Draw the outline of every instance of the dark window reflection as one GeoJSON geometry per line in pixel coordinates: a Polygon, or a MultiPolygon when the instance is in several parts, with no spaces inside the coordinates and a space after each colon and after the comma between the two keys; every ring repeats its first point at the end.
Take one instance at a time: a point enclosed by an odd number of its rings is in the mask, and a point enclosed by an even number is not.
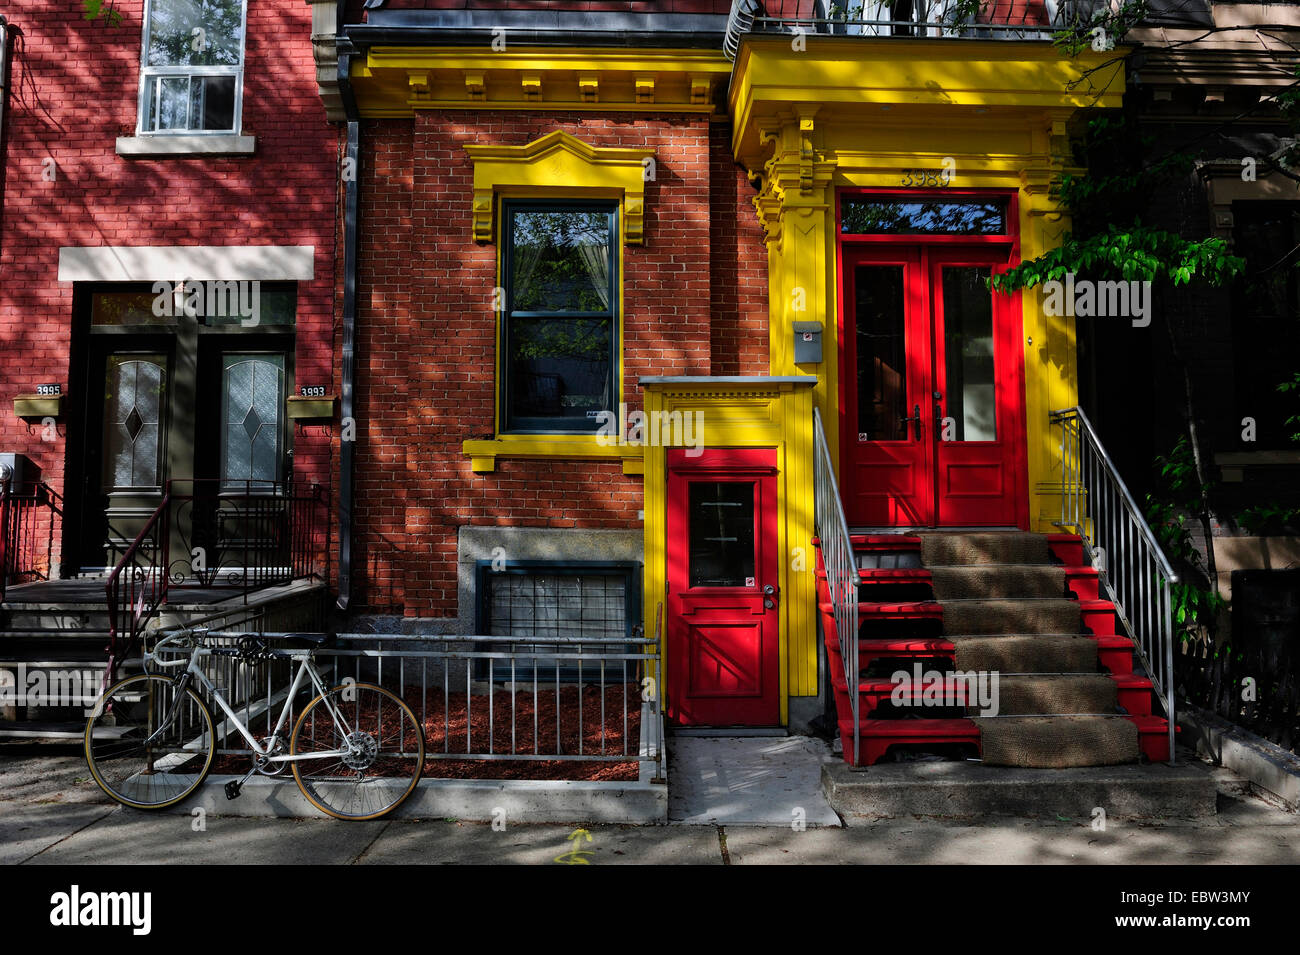
{"type": "Polygon", "coordinates": [[[753,482],[691,482],[689,486],[689,587],[753,587],[755,582],[754,496],[756,487],[753,482]]]}
{"type": "Polygon", "coordinates": [[[976,200],[954,201],[942,200],[896,201],[850,198],[843,201],[841,228],[842,234],[943,234],[966,235],[1006,235],[1006,203],[1002,200],[976,200]]]}
{"type": "Polygon", "coordinates": [[[860,266],[855,271],[858,428],[860,440],[905,440],[908,436],[904,418],[909,414],[906,373],[904,275],[903,266],[860,266]]]}

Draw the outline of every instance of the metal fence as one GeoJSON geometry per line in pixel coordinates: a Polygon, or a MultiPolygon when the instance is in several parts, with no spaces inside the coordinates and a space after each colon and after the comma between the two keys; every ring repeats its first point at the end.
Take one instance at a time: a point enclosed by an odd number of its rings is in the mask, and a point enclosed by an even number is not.
{"type": "MultiPolygon", "coordinates": [[[[415,636],[341,634],[333,645],[315,651],[316,664],[331,685],[351,680],[385,686],[406,701],[425,731],[426,760],[639,763],[657,778],[664,777],[658,641],[652,638],[595,639],[584,637],[415,636]]],[[[247,663],[232,657],[212,657],[209,674],[255,735],[272,733],[292,676],[288,660],[247,663]]],[[[228,732],[218,752],[225,755],[249,754],[242,737],[228,732]]],[[[209,635],[230,644],[255,630],[230,628],[209,635]]],[[[304,697],[293,701],[294,716],[309,701],[304,697]]],[[[275,632],[260,633],[274,646],[275,632]]]]}
{"type": "Polygon", "coordinates": [[[1058,527],[1079,534],[1124,630],[1132,640],[1163,707],[1169,724],[1170,762],[1174,761],[1175,723],[1174,636],[1170,587],[1179,579],[1083,410],[1077,407],[1051,413],[1051,422],[1061,428],[1062,510],[1058,527]]]}

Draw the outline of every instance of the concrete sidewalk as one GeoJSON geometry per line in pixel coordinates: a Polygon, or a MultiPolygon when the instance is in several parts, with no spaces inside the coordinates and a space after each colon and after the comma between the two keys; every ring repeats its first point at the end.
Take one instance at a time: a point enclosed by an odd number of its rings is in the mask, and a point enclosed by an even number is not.
{"type": "MultiPolygon", "coordinates": [[[[551,864],[571,857],[573,825],[536,825],[508,818],[503,832],[487,824],[441,819],[345,823],[329,820],[145,814],[113,805],[93,786],[79,754],[42,752],[34,748],[0,750],[0,864],[99,864],[103,863],[182,864],[237,862],[241,864],[551,864]]],[[[841,828],[810,826],[796,832],[783,801],[781,824],[758,826],[704,824],[649,827],[592,826],[581,857],[593,864],[1081,864],[1294,864],[1300,861],[1300,817],[1251,795],[1231,774],[1220,770],[1220,812],[1213,818],[1163,824],[1109,824],[1103,833],[1093,830],[1087,819],[1039,821],[992,819],[979,823],[900,820],[841,828]]]]}

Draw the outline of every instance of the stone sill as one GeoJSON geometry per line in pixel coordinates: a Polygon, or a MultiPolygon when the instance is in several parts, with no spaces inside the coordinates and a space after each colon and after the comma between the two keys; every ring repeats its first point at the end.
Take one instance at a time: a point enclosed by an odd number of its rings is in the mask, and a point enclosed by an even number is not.
{"type": "Polygon", "coordinates": [[[116,153],[125,157],[164,157],[171,156],[188,157],[210,155],[250,155],[254,152],[256,140],[254,136],[232,135],[177,134],[127,137],[118,137],[116,141],[116,153]]]}

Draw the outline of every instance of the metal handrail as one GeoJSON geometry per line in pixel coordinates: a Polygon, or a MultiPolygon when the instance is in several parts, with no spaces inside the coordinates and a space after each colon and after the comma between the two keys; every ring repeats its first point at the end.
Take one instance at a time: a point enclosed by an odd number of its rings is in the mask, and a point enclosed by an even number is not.
{"type": "Polygon", "coordinates": [[[8,479],[0,482],[0,601],[5,598],[8,584],[19,582],[19,577],[34,580],[48,580],[54,573],[54,539],[57,520],[63,517],[62,497],[43,480],[22,485],[16,492],[8,479]],[[48,520],[38,520],[37,511],[42,508],[48,511],[48,520]]]}
{"type": "Polygon", "coordinates": [[[860,749],[858,623],[858,586],[860,575],[856,562],[847,520],[819,409],[814,408],[815,524],[837,632],[837,639],[844,668],[853,726],[853,765],[858,763],[860,749]]]}
{"type": "Polygon", "coordinates": [[[118,662],[128,656],[139,638],[142,626],[166,599],[169,577],[166,568],[165,543],[168,534],[167,519],[171,502],[165,492],[160,503],[108,576],[105,587],[109,627],[108,659],[104,677],[106,687],[112,684],[118,662]],[[127,590],[130,616],[124,648],[121,641],[122,629],[119,625],[119,611],[122,606],[122,590],[127,590]],[[147,565],[139,563],[138,556],[144,552],[149,541],[153,550],[147,565]]]}
{"type": "Polygon", "coordinates": [[[799,33],[844,36],[890,36],[968,39],[1008,38],[1022,40],[1048,40],[1058,30],[1088,25],[1095,11],[1101,7],[1101,0],[1047,0],[1043,11],[1046,15],[1031,21],[1028,6],[1017,17],[1010,11],[1000,17],[994,16],[989,4],[979,12],[988,19],[958,20],[955,15],[955,0],[915,0],[911,18],[896,19],[891,3],[866,0],[842,0],[838,3],[819,0],[733,0],[723,40],[723,54],[734,63],[743,35],[751,33],[799,33]]]}
{"type": "Polygon", "coordinates": [[[1164,707],[1168,723],[1170,764],[1174,762],[1175,726],[1173,631],[1171,586],[1180,580],[1084,411],[1078,406],[1049,413],[1052,424],[1061,426],[1061,519],[1054,525],[1078,534],[1126,633],[1131,640],[1164,707]]]}

